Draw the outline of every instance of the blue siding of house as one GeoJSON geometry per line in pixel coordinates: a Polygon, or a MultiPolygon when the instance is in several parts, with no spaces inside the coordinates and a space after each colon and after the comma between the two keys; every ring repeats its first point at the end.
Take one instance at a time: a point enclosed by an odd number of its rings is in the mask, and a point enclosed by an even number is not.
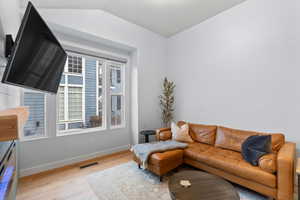
{"type": "Polygon", "coordinates": [[[69,75],[68,78],[68,84],[72,84],[81,85],[83,84],[83,77],[79,76],[75,76],[69,75]]]}
{"type": "Polygon", "coordinates": [[[29,118],[24,127],[24,135],[27,136],[31,136],[40,135],[38,136],[44,135],[44,131],[45,123],[44,125],[45,117],[45,99],[44,94],[39,93],[25,92],[24,95],[24,106],[28,106],[30,114],[29,113],[29,118]]]}
{"type": "Polygon", "coordinates": [[[89,124],[90,118],[92,116],[93,116],[97,115],[96,110],[96,85],[97,82],[96,81],[97,76],[96,75],[96,60],[94,59],[86,58],[85,65],[85,116],[86,124],[89,124]]]}

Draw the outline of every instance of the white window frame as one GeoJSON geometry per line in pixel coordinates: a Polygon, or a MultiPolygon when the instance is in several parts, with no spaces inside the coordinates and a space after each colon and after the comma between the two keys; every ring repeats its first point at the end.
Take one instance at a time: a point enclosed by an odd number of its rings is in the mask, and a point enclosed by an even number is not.
{"type": "MultiPolygon", "coordinates": [[[[112,61],[107,59],[101,59],[96,57],[86,56],[83,52],[82,54],[78,53],[67,53],[70,55],[76,55],[82,57],[82,74],[68,72],[68,66],[66,62],[66,68],[65,66],[64,71],[65,79],[64,84],[59,85],[65,87],[64,93],[68,95],[67,86],[65,85],[72,86],[82,86],[83,90],[82,96],[83,100],[82,115],[83,113],[83,120],[76,121],[72,121],[72,123],[79,122],[83,122],[85,125],[85,63],[85,57],[91,57],[96,60],[96,106],[96,113],[98,113],[99,107],[98,103],[99,97],[99,82],[98,84],[99,78],[99,61],[103,62],[102,67],[103,71],[102,86],[102,92],[104,101],[102,107],[103,105],[102,115],[103,119],[101,127],[84,128],[72,129],[68,129],[66,122],[66,130],[59,130],[57,125],[62,124],[58,120],[58,98],[58,94],[56,100],[57,101],[56,108],[57,109],[56,136],[64,136],[77,134],[88,133],[98,131],[103,131],[117,129],[126,128],[126,106],[125,108],[126,94],[125,92],[126,88],[126,71],[125,73],[126,64],[121,62],[112,61]],[[110,94],[110,88],[111,84],[110,82],[109,67],[109,63],[120,65],[121,73],[122,88],[122,92],[110,94]],[[111,95],[121,95],[121,124],[114,126],[111,125],[111,95]],[[68,75],[77,76],[83,76],[83,85],[66,84],[68,75]]],[[[67,104],[68,98],[65,96],[65,116],[68,116],[68,108],[67,104]]]]}
{"type": "Polygon", "coordinates": [[[107,81],[109,82],[108,85],[107,89],[108,89],[107,93],[109,98],[108,97],[109,105],[109,125],[110,129],[116,129],[125,128],[126,126],[126,120],[125,113],[126,115],[125,100],[126,97],[125,88],[126,83],[125,76],[126,65],[123,63],[111,61],[107,61],[106,64],[107,74],[108,76],[107,81]],[[121,92],[119,93],[115,93],[111,92],[110,87],[111,87],[110,74],[110,64],[115,65],[119,65],[121,70],[121,86],[122,84],[121,92]],[[115,95],[120,95],[121,97],[121,124],[119,125],[111,125],[111,112],[112,114],[111,104],[112,96],[114,96],[115,95]]]}
{"type": "Polygon", "coordinates": [[[107,84],[106,80],[107,80],[106,72],[107,70],[106,65],[106,61],[97,59],[96,64],[96,113],[99,113],[99,102],[100,98],[99,97],[99,88],[103,89],[102,90],[102,96],[104,103],[103,101],[102,108],[102,126],[97,129],[99,129],[106,130],[107,126],[107,97],[106,99],[107,93],[107,84]],[[99,67],[100,67],[99,63],[101,60],[102,64],[101,66],[103,71],[102,74],[103,75],[102,80],[102,85],[100,88],[99,83],[99,67]]]}
{"type": "MultiPolygon", "coordinates": [[[[63,87],[63,91],[64,95],[63,94],[64,98],[64,110],[63,115],[64,113],[64,119],[62,120],[60,120],[59,115],[59,110],[57,114],[58,119],[58,123],[64,121],[65,121],[66,117],[66,108],[67,110],[65,103],[66,99],[65,101],[66,96],[65,92],[66,92],[65,86],[66,88],[66,86],[62,84],[60,84],[59,87],[63,87]]],[[[57,102],[58,100],[58,108],[57,111],[59,109],[59,105],[60,95],[59,97],[60,94],[59,89],[57,95],[58,95],[57,99],[58,98],[57,102]]]]}
{"type": "MultiPolygon", "coordinates": [[[[114,62],[108,59],[101,58],[90,56],[86,56],[85,53],[80,54],[72,53],[67,52],[70,54],[74,54],[78,56],[82,57],[82,74],[68,72],[68,69],[65,67],[63,72],[65,80],[64,79],[64,84],[60,84],[60,86],[64,86],[65,90],[64,92],[66,101],[64,102],[67,103],[68,99],[66,96],[68,93],[67,86],[82,86],[82,100],[83,104],[82,109],[82,120],[76,121],[72,121],[72,123],[79,122],[85,123],[85,63],[87,57],[91,57],[97,61],[97,66],[95,70],[99,70],[99,60],[103,61],[103,78],[102,89],[104,102],[103,103],[103,126],[99,127],[72,129],[62,130],[58,130],[58,125],[60,122],[58,116],[58,107],[59,109],[58,101],[58,95],[54,98],[50,95],[44,92],[44,135],[40,136],[24,136],[23,128],[19,135],[21,141],[29,141],[64,136],[69,136],[77,134],[80,134],[100,132],[105,134],[114,129],[121,129],[126,128],[127,124],[127,114],[128,108],[125,103],[128,97],[126,95],[128,89],[126,84],[127,78],[127,64],[120,62],[115,62],[116,63],[122,66],[121,69],[122,93],[122,120],[120,125],[116,126],[111,126],[111,103],[110,86],[109,69],[106,63],[114,62]],[[77,76],[81,76],[83,81],[83,85],[66,84],[68,80],[68,75],[77,76]],[[53,107],[57,110],[52,111],[53,107]]],[[[20,91],[20,100],[23,106],[24,104],[24,92],[42,93],[34,90],[25,89],[20,91]]],[[[97,71],[97,95],[96,93],[97,101],[97,114],[98,112],[98,91],[98,82],[99,80],[97,71]]],[[[68,117],[68,106],[65,106],[65,118],[68,117]]]]}
{"type": "Polygon", "coordinates": [[[84,70],[84,65],[83,61],[84,57],[82,55],[78,55],[73,53],[68,53],[68,56],[75,57],[81,57],[82,59],[82,67],[81,72],[82,70],[81,74],[77,72],[69,72],[69,68],[68,63],[69,65],[69,60],[67,56],[67,58],[66,65],[64,69],[64,73],[65,71],[66,73],[80,76],[83,74],[84,70]]]}
{"type": "Polygon", "coordinates": [[[65,100],[65,104],[67,104],[67,108],[66,110],[68,111],[67,116],[67,121],[66,119],[64,120],[68,123],[73,123],[74,121],[76,122],[80,121],[84,123],[85,123],[85,113],[84,113],[85,111],[84,106],[85,108],[84,95],[84,84],[82,85],[70,84],[66,84],[69,86],[65,86],[65,91],[67,91],[67,95],[65,92],[65,98],[68,98],[65,100]],[[81,119],[69,119],[69,89],[71,87],[75,88],[79,88],[83,89],[81,90],[82,98],[81,96],[82,102],[81,119]]]}
{"type": "Polygon", "coordinates": [[[64,76],[64,82],[62,85],[60,82],[59,86],[63,86],[64,88],[64,100],[65,98],[64,105],[64,121],[59,121],[58,111],[59,105],[59,95],[57,95],[57,102],[56,107],[57,111],[56,124],[56,128],[57,136],[73,134],[71,133],[79,130],[83,130],[81,128],[77,129],[69,129],[69,127],[68,127],[70,123],[83,122],[81,123],[85,124],[85,74],[85,58],[81,55],[76,54],[72,53],[68,53],[68,55],[74,56],[78,56],[82,58],[82,74],[78,73],[68,72],[68,58],[65,65],[63,74],[64,76]],[[69,94],[68,93],[68,87],[77,87],[82,88],[82,119],[79,119],[69,120],[69,113],[68,98],[69,94]],[[70,76],[77,76],[82,77],[83,83],[82,85],[72,84],[68,84],[68,77],[70,76]],[[59,126],[60,124],[64,124],[66,129],[64,130],[59,130],[59,126]]]}
{"type": "Polygon", "coordinates": [[[24,97],[26,92],[33,93],[44,94],[44,135],[42,136],[25,136],[24,133],[24,128],[22,128],[22,130],[20,134],[19,135],[21,141],[26,141],[35,140],[39,139],[48,138],[47,125],[47,94],[33,90],[26,89],[22,89],[21,93],[20,91],[21,101],[21,105],[24,105],[24,97]]]}

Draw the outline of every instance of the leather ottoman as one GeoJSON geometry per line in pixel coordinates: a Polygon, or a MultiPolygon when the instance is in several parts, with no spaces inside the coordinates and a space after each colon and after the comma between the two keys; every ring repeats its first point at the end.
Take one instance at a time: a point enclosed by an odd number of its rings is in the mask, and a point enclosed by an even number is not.
{"type": "MultiPolygon", "coordinates": [[[[183,150],[177,149],[179,150],[172,150],[164,152],[158,153],[153,153],[150,157],[148,161],[148,163],[147,170],[148,170],[154,173],[160,177],[160,181],[161,180],[163,175],[176,168],[183,163],[183,150]]],[[[133,160],[137,162],[140,168],[141,163],[139,159],[133,153],[133,160]]]]}

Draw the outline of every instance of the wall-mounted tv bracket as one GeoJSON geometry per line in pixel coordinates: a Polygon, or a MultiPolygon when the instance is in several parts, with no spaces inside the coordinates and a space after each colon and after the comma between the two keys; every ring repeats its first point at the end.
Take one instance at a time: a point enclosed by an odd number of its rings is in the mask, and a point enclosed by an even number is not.
{"type": "Polygon", "coordinates": [[[5,48],[4,46],[5,50],[5,57],[7,58],[11,55],[13,46],[14,44],[14,42],[11,34],[7,34],[9,35],[6,35],[5,42],[5,48]]]}
{"type": "Polygon", "coordinates": [[[8,34],[10,35],[6,35],[5,40],[3,45],[3,49],[1,49],[0,54],[0,68],[1,68],[5,69],[7,62],[7,58],[11,55],[13,46],[14,46],[14,42],[12,36],[12,35],[8,34]],[[4,49],[4,53],[3,51],[4,49]]]}

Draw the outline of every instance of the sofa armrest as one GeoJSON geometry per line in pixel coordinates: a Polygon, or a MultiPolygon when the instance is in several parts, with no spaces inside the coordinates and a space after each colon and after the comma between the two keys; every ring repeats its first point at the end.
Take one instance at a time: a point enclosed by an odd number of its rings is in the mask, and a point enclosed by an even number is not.
{"type": "Polygon", "coordinates": [[[277,188],[278,186],[277,199],[280,200],[292,200],[293,198],[294,187],[295,173],[295,160],[296,148],[296,144],[291,142],[286,142],[280,149],[277,156],[277,168],[278,166],[277,173],[277,188]]]}
{"type": "Polygon", "coordinates": [[[162,139],[162,141],[171,139],[172,137],[171,129],[169,128],[159,128],[161,129],[157,129],[156,132],[156,139],[157,141],[161,141],[162,139]]]}

